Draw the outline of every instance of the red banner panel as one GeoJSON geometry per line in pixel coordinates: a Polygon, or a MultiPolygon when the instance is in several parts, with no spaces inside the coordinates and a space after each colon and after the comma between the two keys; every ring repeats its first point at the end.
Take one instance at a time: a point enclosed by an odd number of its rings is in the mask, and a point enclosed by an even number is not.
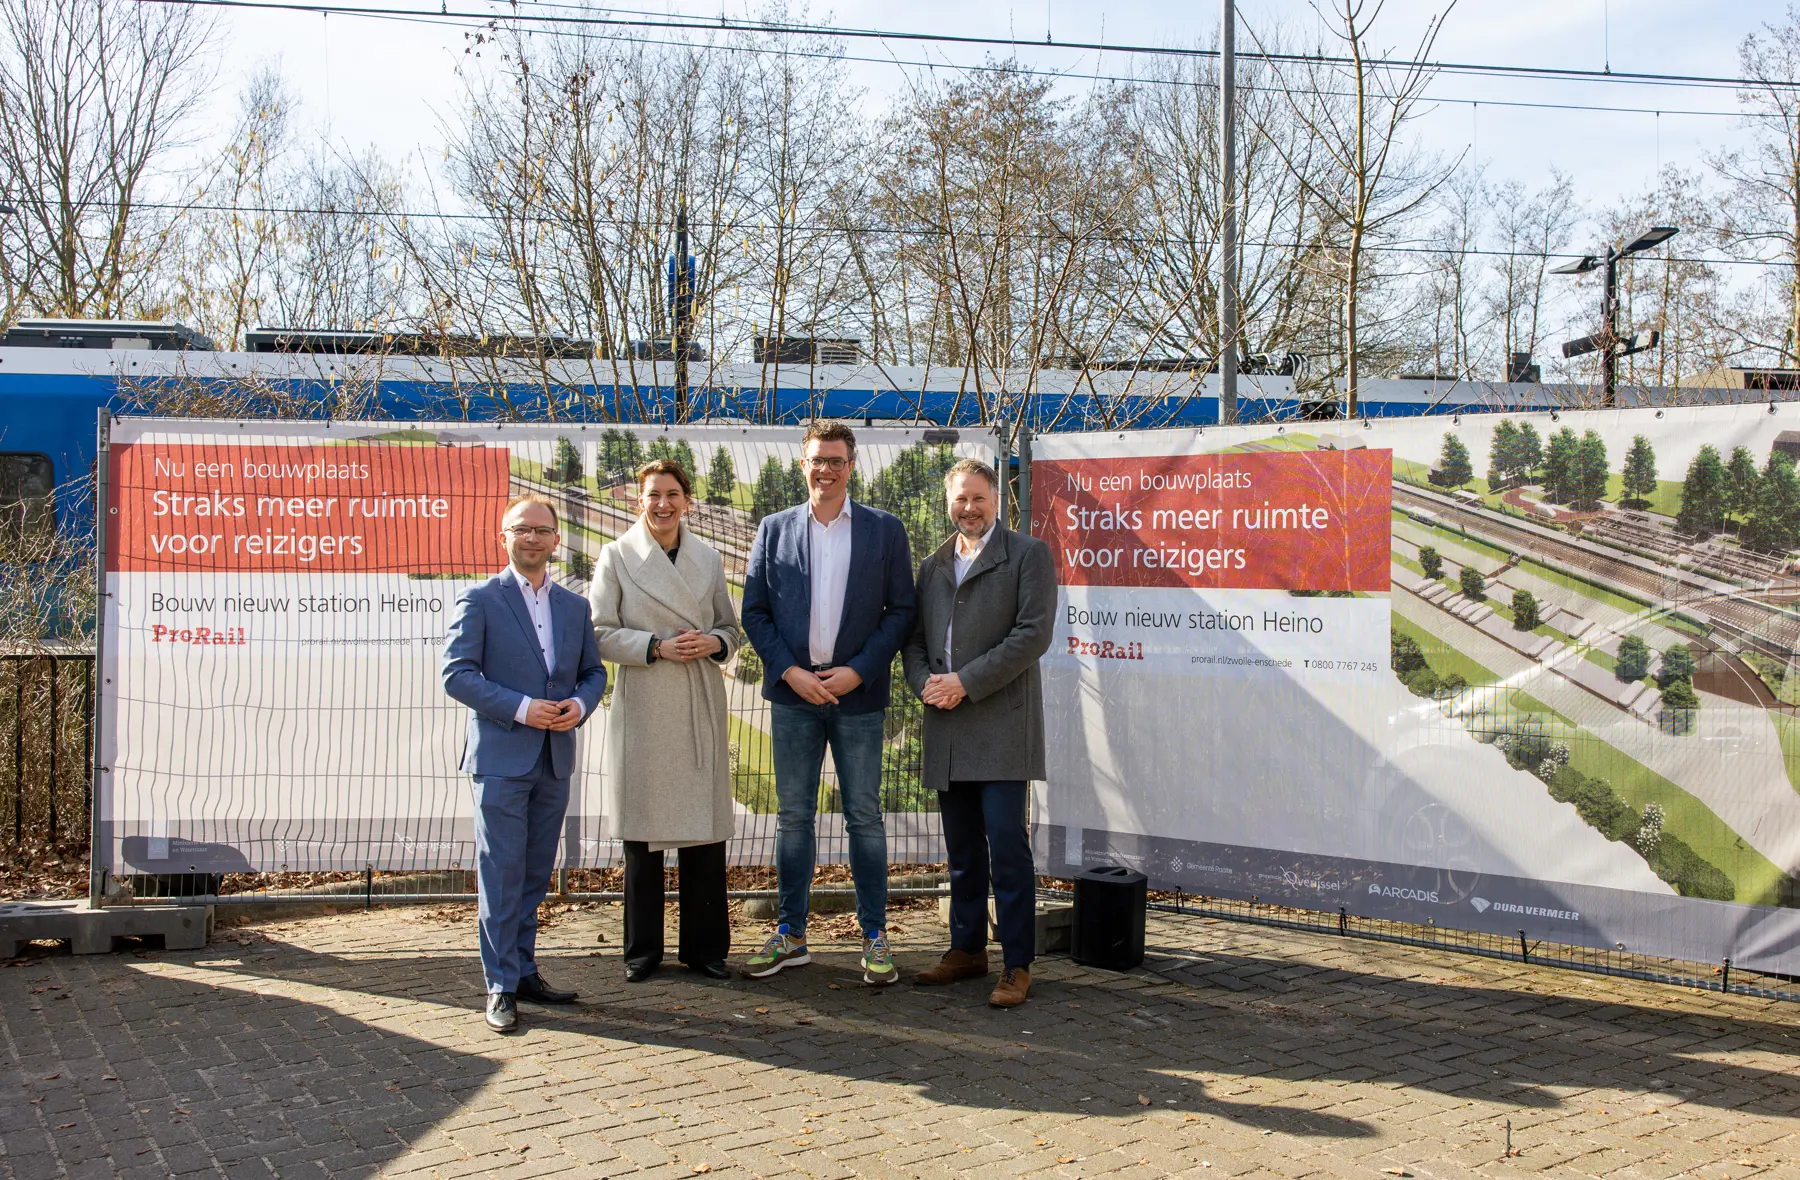
{"type": "Polygon", "coordinates": [[[108,569],[117,572],[319,572],[467,574],[499,569],[507,562],[498,529],[508,495],[509,453],[502,447],[364,443],[341,445],[208,445],[136,443],[113,447],[110,473],[112,509],[108,522],[108,569]]]}
{"type": "Polygon", "coordinates": [[[1344,451],[1267,452],[1041,461],[1033,462],[1032,532],[1051,546],[1061,585],[1384,592],[1390,589],[1392,466],[1391,451],[1359,449],[1344,451]]]}

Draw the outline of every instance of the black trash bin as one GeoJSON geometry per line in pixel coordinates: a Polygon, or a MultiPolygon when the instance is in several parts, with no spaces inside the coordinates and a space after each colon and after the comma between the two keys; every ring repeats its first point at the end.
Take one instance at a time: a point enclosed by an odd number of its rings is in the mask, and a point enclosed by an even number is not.
{"type": "Polygon", "coordinates": [[[1144,874],[1120,866],[1099,866],[1082,871],[1075,877],[1071,955],[1080,964],[1112,970],[1128,970],[1139,966],[1144,959],[1147,880],[1144,874]]]}

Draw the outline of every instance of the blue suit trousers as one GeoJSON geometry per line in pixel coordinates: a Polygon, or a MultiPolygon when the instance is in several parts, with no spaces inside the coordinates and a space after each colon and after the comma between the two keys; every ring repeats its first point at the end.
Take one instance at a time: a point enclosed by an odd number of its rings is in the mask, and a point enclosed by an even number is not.
{"type": "Polygon", "coordinates": [[[548,892],[566,814],[571,779],[553,775],[548,734],[534,771],[525,777],[473,776],[479,903],[479,944],[487,993],[516,992],[519,979],[534,974],[538,908],[548,892]]]}

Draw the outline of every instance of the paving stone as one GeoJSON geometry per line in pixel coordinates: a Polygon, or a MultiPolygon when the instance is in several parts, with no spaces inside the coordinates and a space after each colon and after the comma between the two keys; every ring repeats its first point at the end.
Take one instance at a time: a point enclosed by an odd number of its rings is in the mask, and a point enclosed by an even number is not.
{"type": "MultiPolygon", "coordinates": [[[[627,987],[614,952],[593,954],[597,934],[619,945],[617,908],[559,916],[544,929],[544,957],[584,1001],[565,1010],[525,1006],[523,1034],[497,1038],[482,1026],[472,924],[416,911],[380,911],[224,932],[244,947],[95,956],[43,955],[0,974],[0,1180],[45,1176],[695,1176],[694,1166],[743,1177],[1205,1176],[1379,1178],[1392,1166],[1435,1179],[1534,1172],[1628,1177],[1778,1175],[1800,1157],[1800,1012],[1788,1005],[1310,934],[1154,915],[1146,968],[1119,976],[1048,957],[1037,965],[1032,1003],[1009,1013],[987,1009],[983,981],[940,989],[861,987],[853,945],[815,940],[815,965],[760,982],[707,983],[675,970],[627,987]],[[1506,1121],[1523,1155],[1501,1161],[1506,1121]]],[[[903,969],[935,962],[941,932],[920,920],[918,940],[897,945],[903,969]]]]}

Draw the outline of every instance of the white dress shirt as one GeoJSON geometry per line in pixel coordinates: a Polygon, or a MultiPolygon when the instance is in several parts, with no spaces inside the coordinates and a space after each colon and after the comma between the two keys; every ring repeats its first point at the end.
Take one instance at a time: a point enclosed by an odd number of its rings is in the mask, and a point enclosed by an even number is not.
{"type": "MultiPolygon", "coordinates": [[[[554,635],[551,606],[552,582],[546,570],[541,590],[534,587],[529,580],[514,567],[509,566],[508,571],[520,589],[539,645],[546,672],[554,671],[554,635]]],[[[515,714],[515,723],[524,725],[532,699],[528,694],[522,701],[515,714]]],[[[586,708],[577,700],[578,707],[584,717],[586,708]]]]}
{"type": "Polygon", "coordinates": [[[808,511],[810,556],[811,604],[809,627],[809,660],[815,666],[832,664],[843,612],[852,556],[852,509],[850,499],[846,495],[840,514],[828,523],[821,523],[812,512],[808,511]]]}
{"type": "MultiPolygon", "coordinates": [[[[959,530],[954,550],[954,583],[960,587],[973,565],[979,558],[997,525],[997,518],[977,541],[970,543],[959,530]],[[965,556],[965,545],[972,546],[965,556]]],[[[947,626],[944,648],[946,671],[954,671],[952,651],[954,608],[953,602],[950,620],[947,626]]]]}

